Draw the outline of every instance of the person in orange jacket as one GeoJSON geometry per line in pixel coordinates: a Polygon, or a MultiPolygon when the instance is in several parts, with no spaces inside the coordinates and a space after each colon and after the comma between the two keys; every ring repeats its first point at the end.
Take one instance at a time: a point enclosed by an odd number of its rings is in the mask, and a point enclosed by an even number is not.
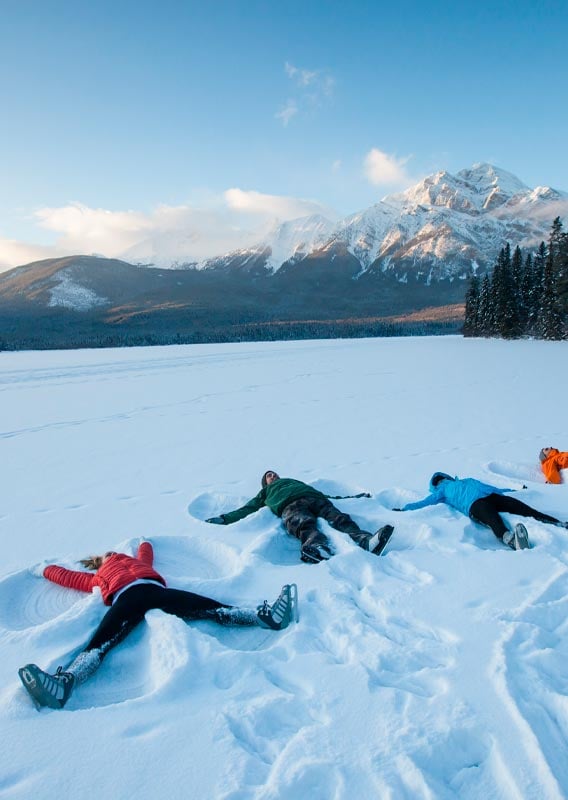
{"type": "Polygon", "coordinates": [[[546,478],[546,483],[557,484],[563,483],[560,473],[560,469],[568,469],[568,452],[561,452],[557,449],[552,447],[544,447],[540,452],[539,456],[542,470],[546,478]]]}
{"type": "Polygon", "coordinates": [[[88,644],[65,670],[60,667],[55,674],[46,673],[34,664],[28,664],[18,671],[24,687],[39,707],[63,708],[75,686],[84,682],[97,670],[108,651],[124,639],[144,618],[147,611],[157,609],[187,620],[208,620],[224,625],[257,625],[275,630],[284,629],[297,615],[297,589],[295,584],[284,586],[280,595],[272,607],[266,602],[255,610],[235,607],[195,593],[166,587],[166,581],[153,567],[153,548],[149,541],[143,540],[139,546],[135,557],[109,550],[102,556],[96,556],[81,560],[82,565],[93,572],[77,571],[54,565],[37,565],[32,571],[59,585],[80,591],[89,592],[98,587],[105,605],[110,607],[88,644]]]}

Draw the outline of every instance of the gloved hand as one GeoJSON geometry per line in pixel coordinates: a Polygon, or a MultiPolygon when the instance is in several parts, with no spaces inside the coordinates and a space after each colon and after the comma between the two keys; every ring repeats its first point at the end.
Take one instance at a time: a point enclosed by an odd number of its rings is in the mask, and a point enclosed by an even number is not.
{"type": "Polygon", "coordinates": [[[43,577],[43,574],[46,567],[51,565],[54,563],[49,561],[45,560],[29,568],[30,573],[37,577],[43,577]]]}
{"type": "Polygon", "coordinates": [[[212,517],[205,520],[208,523],[216,524],[220,524],[222,525],[226,524],[224,519],[223,516],[214,516],[216,517],[212,517]]]}
{"type": "Polygon", "coordinates": [[[132,547],[133,555],[137,555],[136,554],[139,548],[143,543],[147,542],[151,544],[150,540],[143,536],[140,537],[132,541],[132,547]]]}

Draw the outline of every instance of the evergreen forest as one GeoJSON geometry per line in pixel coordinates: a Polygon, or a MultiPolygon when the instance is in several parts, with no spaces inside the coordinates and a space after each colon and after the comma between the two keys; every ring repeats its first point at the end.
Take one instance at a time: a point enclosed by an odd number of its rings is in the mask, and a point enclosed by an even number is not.
{"type": "Polygon", "coordinates": [[[482,277],[475,275],[471,278],[465,301],[464,337],[496,337],[508,339],[527,337],[551,340],[560,340],[568,337],[568,233],[564,232],[561,217],[555,217],[547,243],[542,241],[536,251],[523,253],[518,244],[512,253],[509,242],[501,249],[491,273],[487,273],[482,277]]]}

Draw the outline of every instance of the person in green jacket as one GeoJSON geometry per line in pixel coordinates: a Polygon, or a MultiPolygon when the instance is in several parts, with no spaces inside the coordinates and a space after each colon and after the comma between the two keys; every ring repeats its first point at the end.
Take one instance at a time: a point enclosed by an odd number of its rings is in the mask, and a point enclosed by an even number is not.
{"type": "Polygon", "coordinates": [[[205,520],[210,523],[227,525],[236,522],[266,506],[275,514],[281,518],[288,532],[300,540],[301,546],[301,560],[307,563],[316,563],[329,558],[333,555],[328,538],[317,528],[317,517],[323,518],[335,529],[348,534],[355,543],[362,548],[378,555],[384,548],[393,529],[390,525],[384,526],[374,534],[361,530],[348,514],[343,513],[332,504],[326,495],[304,482],[290,478],[282,478],[273,470],[268,470],[263,474],[261,491],[243,506],[237,509],[205,520]]]}

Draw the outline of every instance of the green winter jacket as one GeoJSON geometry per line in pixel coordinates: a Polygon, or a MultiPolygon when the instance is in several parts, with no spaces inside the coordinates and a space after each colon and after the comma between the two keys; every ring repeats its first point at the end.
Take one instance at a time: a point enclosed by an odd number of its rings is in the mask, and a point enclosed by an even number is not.
{"type": "Polygon", "coordinates": [[[264,488],[253,498],[240,508],[220,515],[223,519],[225,524],[231,524],[253,513],[266,505],[275,515],[280,516],[283,509],[290,503],[303,497],[322,498],[327,497],[323,493],[301,481],[289,478],[279,478],[264,488]]]}

